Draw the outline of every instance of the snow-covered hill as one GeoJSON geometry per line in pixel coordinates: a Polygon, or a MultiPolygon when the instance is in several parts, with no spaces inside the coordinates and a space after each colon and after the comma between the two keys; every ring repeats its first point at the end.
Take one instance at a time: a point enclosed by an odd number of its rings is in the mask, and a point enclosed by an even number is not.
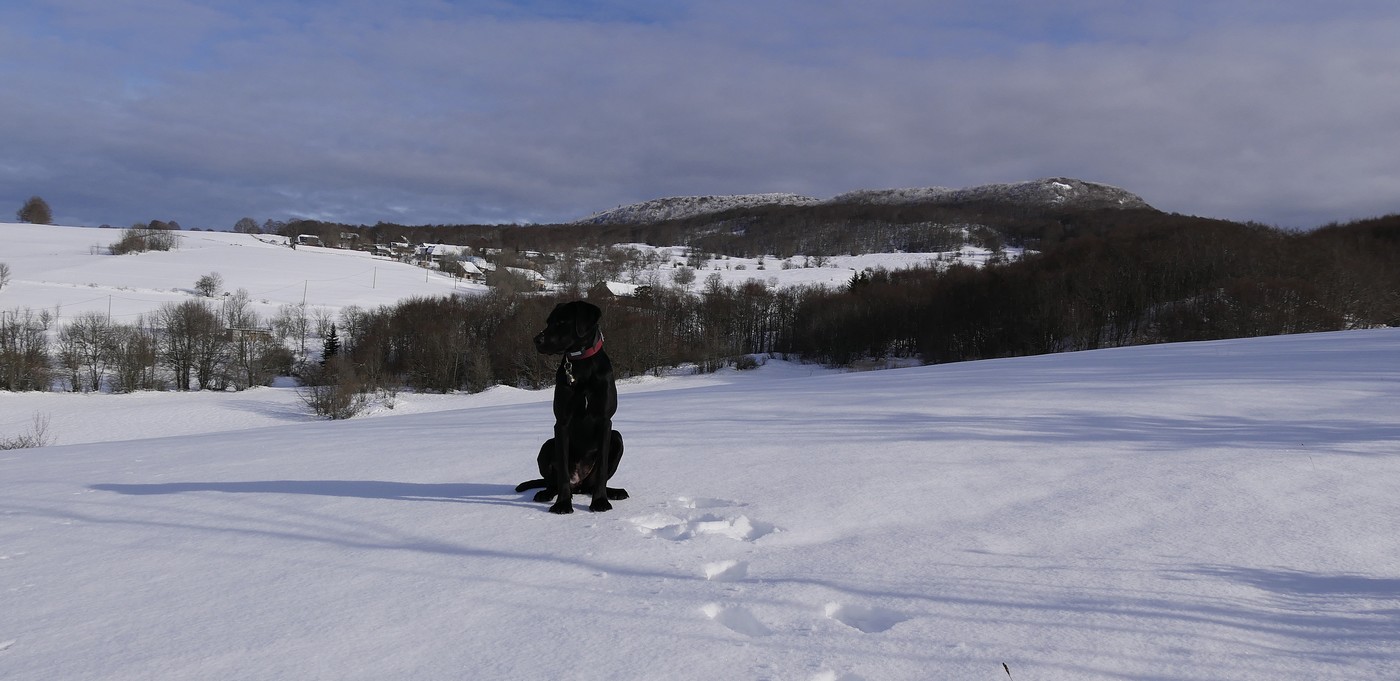
{"type": "MultiPolygon", "coordinates": [[[[237,393],[0,393],[0,442],[44,424],[52,446],[0,452],[0,679],[268,679],[767,678],[806,681],[1002,677],[1005,663],[1017,679],[1383,679],[1400,667],[1400,571],[1393,538],[1400,534],[1400,329],[1118,349],[850,375],[774,360],[755,371],[639,380],[623,384],[618,423],[628,445],[617,482],[633,493],[611,513],[554,517],[512,487],[535,473],[533,457],[550,432],[549,393],[497,388],[476,395],[385,395],[355,420],[331,423],[314,418],[292,387],[255,388],[237,393]]],[[[82,311],[108,311],[123,321],[194,294],[195,279],[216,270],[229,290],[246,289],[262,314],[303,300],[328,312],[462,289],[449,277],[355,252],[281,245],[274,237],[185,231],[175,252],[104,256],[116,230],[0,224],[0,260],[11,267],[0,310],[47,309],[59,322],[82,311]]],[[[705,262],[700,277],[837,277],[838,269],[729,259],[705,262]]],[[[676,271],[683,251],[656,258],[658,271],[676,271]]],[[[837,262],[843,268],[900,261],[837,262]]]]}
{"type": "Polygon", "coordinates": [[[880,190],[862,190],[839,195],[830,199],[832,203],[905,204],[912,203],[950,204],[976,201],[999,202],[1019,204],[1089,208],[1152,208],[1142,198],[1121,188],[1069,178],[1048,178],[1026,182],[993,184],[958,189],[939,187],[880,190]]]}
{"type": "Polygon", "coordinates": [[[820,199],[787,193],[756,194],[713,196],[693,196],[661,198],[623,206],[593,214],[576,222],[585,224],[637,224],[682,219],[737,209],[775,206],[810,205],[821,203],[820,199]]]}
{"type": "Polygon", "coordinates": [[[1400,453],[1400,329],[1132,348],[852,374],[773,361],[755,371],[644,380],[623,385],[617,424],[627,443],[617,482],[632,493],[610,513],[555,516],[511,488],[534,473],[534,455],[550,431],[549,393],[499,389],[476,395],[400,396],[397,407],[345,422],[315,422],[286,387],[238,393],[101,395],[0,393],[0,435],[24,428],[35,411],[50,414],[58,446],[0,452],[0,677],[9,681],[179,679],[789,679],[797,681],[1007,678],[1041,681],[1111,679],[1309,681],[1395,678],[1400,666],[1400,453]]]}
{"type": "Polygon", "coordinates": [[[791,194],[752,194],[729,196],[700,196],[663,198],[636,203],[597,213],[576,222],[580,224],[643,224],[668,220],[690,218],[738,209],[777,206],[801,206],[855,203],[892,205],[918,203],[938,205],[980,201],[1002,202],[1010,204],[1092,208],[1151,208],[1142,198],[1121,188],[1069,178],[1046,178],[1027,182],[992,184],[959,189],[936,187],[852,191],[824,200],[791,194]]]}
{"type": "Polygon", "coordinates": [[[223,232],[177,232],[179,244],[174,250],[110,256],[105,248],[120,238],[121,230],[43,225],[0,223],[0,262],[10,265],[11,281],[0,290],[0,310],[49,310],[59,321],[89,310],[109,314],[114,321],[129,322],[170,302],[179,302],[196,296],[195,283],[200,277],[216,271],[222,277],[224,292],[248,291],[252,309],[265,319],[275,314],[281,305],[306,303],[308,307],[335,314],[350,304],[371,308],[416,295],[436,295],[485,287],[460,282],[444,274],[362,252],[305,246],[289,248],[284,237],[223,232]]]}
{"type": "MultiPolygon", "coordinates": [[[[629,285],[659,285],[678,286],[677,276],[685,271],[684,267],[698,264],[698,268],[685,274],[694,274],[694,281],[684,287],[698,293],[703,292],[712,277],[727,285],[740,285],[750,281],[759,281],[777,288],[796,286],[819,286],[835,288],[847,285],[854,274],[870,269],[881,268],[892,270],[958,264],[980,267],[997,258],[997,254],[985,248],[965,245],[953,251],[934,253],[878,253],[821,257],[794,256],[787,258],[764,257],[756,258],[721,256],[708,256],[697,262],[686,247],[659,248],[643,244],[616,244],[617,248],[634,250],[650,256],[656,261],[656,265],[642,272],[624,274],[622,283],[629,285]]],[[[1020,258],[1024,249],[1006,247],[999,257],[1009,260],[1020,258]]]]}
{"type": "MultiPolygon", "coordinates": [[[[224,292],[248,291],[252,309],[267,321],[284,305],[306,303],[308,308],[335,316],[349,304],[367,308],[392,304],[409,297],[485,292],[485,286],[463,282],[441,273],[357,251],[303,246],[288,249],[285,237],[218,232],[180,232],[177,250],[113,256],[105,248],[120,237],[120,230],[42,225],[0,223],[0,262],[10,265],[11,281],[0,290],[0,310],[48,310],[60,324],[82,312],[110,313],[112,320],[127,323],[168,303],[196,298],[195,281],[214,271],[222,276],[224,292]]],[[[683,264],[700,265],[689,287],[700,292],[712,275],[729,285],[755,279],[778,286],[811,285],[842,286],[857,272],[869,268],[899,269],[939,262],[981,265],[995,254],[970,245],[947,253],[894,253],[818,258],[708,258],[696,264],[686,248],[619,243],[616,247],[640,251],[651,264],[644,270],[631,270],[620,276],[621,289],[643,285],[674,285],[683,264]]],[[[1020,257],[1019,249],[1006,249],[1005,258],[1020,257]]],[[[547,274],[556,273],[548,263],[538,267],[547,274]]]]}

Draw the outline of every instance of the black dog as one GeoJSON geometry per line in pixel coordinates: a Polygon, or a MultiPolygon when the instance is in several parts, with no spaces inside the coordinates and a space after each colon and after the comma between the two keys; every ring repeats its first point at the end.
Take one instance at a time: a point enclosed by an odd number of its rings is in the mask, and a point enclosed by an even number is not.
{"type": "Polygon", "coordinates": [[[558,500],[548,510],[554,514],[573,513],[571,497],[573,493],[591,493],[589,510],[596,512],[611,510],[610,500],[627,499],[628,493],[623,489],[606,487],[607,482],[617,470],[623,451],[621,434],[612,428],[612,418],[617,408],[617,392],[611,363],[606,353],[602,351],[603,335],[599,326],[601,309],[582,300],[557,305],[547,318],[546,327],[534,340],[537,350],[544,354],[564,354],[557,372],[553,400],[554,436],[542,445],[537,460],[541,479],[526,481],[516,487],[516,492],[544,487],[533,499],[538,502],[547,502],[557,496],[558,500]]]}

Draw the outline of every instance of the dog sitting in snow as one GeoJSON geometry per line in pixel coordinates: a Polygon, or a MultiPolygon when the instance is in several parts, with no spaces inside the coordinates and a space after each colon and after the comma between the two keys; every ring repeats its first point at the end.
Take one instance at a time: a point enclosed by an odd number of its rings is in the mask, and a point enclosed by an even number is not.
{"type": "Polygon", "coordinates": [[[619,432],[612,429],[612,420],[617,408],[617,393],[611,362],[603,349],[603,335],[600,327],[601,309],[583,300],[558,304],[548,316],[545,329],[533,339],[539,353],[564,355],[557,371],[553,398],[554,436],[542,445],[537,460],[541,478],[524,482],[516,487],[517,492],[543,487],[533,498],[537,503],[556,499],[548,511],[558,514],[573,513],[571,494],[591,494],[590,511],[600,512],[612,509],[610,501],[628,498],[627,490],[605,486],[618,467],[623,451],[623,441],[619,432]]]}

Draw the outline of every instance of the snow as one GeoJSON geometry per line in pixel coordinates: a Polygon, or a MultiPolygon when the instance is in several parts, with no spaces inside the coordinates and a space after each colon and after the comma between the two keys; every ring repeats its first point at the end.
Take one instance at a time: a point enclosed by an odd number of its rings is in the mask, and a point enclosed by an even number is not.
{"type": "MultiPolygon", "coordinates": [[[[348,305],[370,309],[414,296],[432,296],[453,293],[477,294],[488,290],[482,285],[458,280],[446,274],[363,252],[310,246],[287,247],[285,237],[217,232],[181,232],[178,250],[112,256],[105,247],[119,238],[121,230],[0,223],[0,262],[11,266],[11,282],[0,290],[0,311],[49,310],[59,325],[83,312],[98,312],[127,324],[167,303],[177,303],[197,297],[194,286],[197,279],[214,271],[222,275],[224,292],[248,291],[251,308],[267,323],[283,305],[306,305],[335,317],[348,305]]],[[[985,264],[994,254],[983,247],[966,246],[947,253],[890,253],[827,257],[818,267],[806,256],[706,259],[689,288],[701,292],[712,274],[731,286],[755,280],[776,286],[816,285],[840,288],[857,272],[876,267],[899,269],[941,263],[985,264]]],[[[610,287],[623,295],[641,285],[672,285],[679,265],[687,264],[687,247],[660,248],[644,244],[621,244],[617,246],[659,253],[659,264],[626,282],[610,282],[610,287]]],[[[476,258],[462,263],[470,274],[487,263],[476,258]]],[[[540,281],[536,270],[509,268],[522,275],[540,281]]],[[[1019,258],[1019,249],[1005,249],[1007,258],[1019,258]]]]}
{"type": "Polygon", "coordinates": [[[0,453],[0,678],[8,679],[283,678],[877,679],[998,678],[1005,663],[1017,679],[1382,679],[1400,671],[1400,493],[1400,331],[1392,329],[1124,349],[862,373],[836,373],[773,360],[758,370],[625,383],[617,423],[628,444],[616,482],[633,495],[606,514],[551,515],[511,487],[535,474],[533,456],[550,431],[548,393],[500,389],[475,396],[399,395],[397,408],[344,422],[312,421],[285,387],[226,394],[106,396],[6,394],[0,433],[22,430],[32,412],[50,413],[58,446],[0,453]],[[137,429],[143,399],[153,415],[137,429]]]}
{"type": "MultiPolygon", "coordinates": [[[[740,285],[754,280],[774,287],[813,286],[837,288],[846,286],[855,274],[874,268],[893,270],[959,264],[981,267],[997,255],[990,250],[966,244],[955,251],[915,253],[879,253],[831,256],[819,259],[800,255],[784,259],[770,256],[751,258],[724,256],[704,259],[694,271],[695,279],[687,287],[696,294],[705,290],[711,277],[716,276],[726,285],[740,285]]],[[[660,261],[659,266],[640,273],[630,285],[676,285],[675,278],[682,266],[689,266],[688,247],[656,247],[645,244],[618,244],[614,247],[655,253],[660,261]]],[[[1020,258],[1024,250],[1017,248],[1005,248],[1002,255],[1008,259],[1020,258]]],[[[613,292],[626,291],[622,286],[613,292]]]]}
{"type": "MultiPolygon", "coordinates": [[[[512,486],[536,475],[534,457],[551,430],[549,392],[496,388],[476,395],[380,395],[368,413],[348,421],[317,421],[287,385],[238,392],[104,394],[0,393],[0,440],[26,431],[37,414],[47,418],[53,446],[0,452],[0,679],[763,679],[809,681],[977,679],[1068,679],[1393,679],[1400,669],[1400,328],[1145,347],[854,373],[770,359],[758,369],[624,381],[616,424],[627,442],[616,483],[632,493],[609,512],[555,516],[512,486]]],[[[330,308],[452,289],[451,281],[415,268],[324,249],[276,247],[243,235],[193,233],[178,253],[90,256],[83,240],[116,240],[114,231],[6,225],[0,255],[15,277],[0,293],[0,308],[83,309],[75,294],[112,299],[118,315],[140,309],[116,298],[180,299],[198,276],[218,269],[230,286],[267,291],[268,306],[308,297],[330,308]],[[378,266],[378,287],[362,278],[378,266]]]]}
{"type": "Polygon", "coordinates": [[[248,291],[251,308],[267,321],[281,305],[302,303],[334,314],[351,304],[366,308],[392,304],[411,295],[442,295],[457,291],[485,291],[483,286],[460,282],[447,275],[363,252],[309,246],[287,247],[285,237],[219,232],[179,232],[180,247],[170,251],[108,256],[105,248],[120,238],[122,230],[22,224],[0,224],[0,261],[11,266],[11,282],[0,290],[0,310],[47,309],[61,322],[82,312],[99,312],[125,324],[166,304],[195,298],[194,284],[200,277],[216,271],[223,277],[225,292],[248,291]]]}

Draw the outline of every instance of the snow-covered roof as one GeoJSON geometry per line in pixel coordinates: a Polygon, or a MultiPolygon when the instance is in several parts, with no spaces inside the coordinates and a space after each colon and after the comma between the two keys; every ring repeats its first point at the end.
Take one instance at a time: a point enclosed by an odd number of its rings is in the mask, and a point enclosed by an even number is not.
{"type": "Polygon", "coordinates": [[[524,277],[529,280],[542,282],[546,280],[543,274],[535,270],[526,268],[506,267],[507,271],[524,277]]]}
{"type": "Polygon", "coordinates": [[[634,296],[640,285],[635,284],[630,284],[610,281],[605,283],[606,288],[614,295],[619,296],[634,296]]]}
{"type": "Polygon", "coordinates": [[[424,244],[420,247],[419,252],[424,255],[429,255],[433,257],[460,257],[470,250],[467,246],[447,244],[424,244]]]}

